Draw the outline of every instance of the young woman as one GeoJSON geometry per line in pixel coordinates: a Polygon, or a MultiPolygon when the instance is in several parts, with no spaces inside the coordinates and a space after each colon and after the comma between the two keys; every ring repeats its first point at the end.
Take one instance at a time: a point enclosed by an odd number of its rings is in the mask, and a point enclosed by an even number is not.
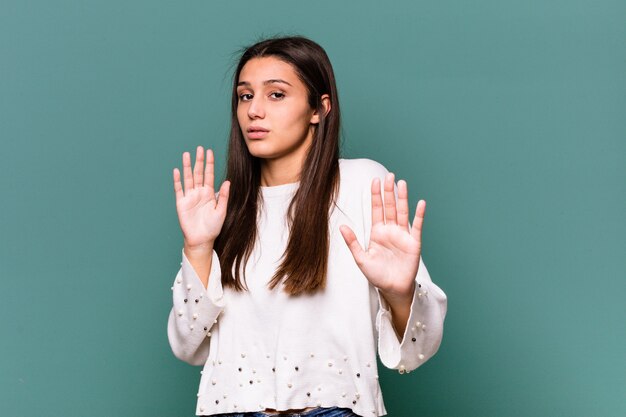
{"type": "Polygon", "coordinates": [[[173,173],[177,212],[184,239],[181,267],[173,285],[173,307],[168,320],[168,339],[176,357],[203,368],[196,411],[198,415],[240,416],[293,415],[312,417],[377,416],[386,414],[377,374],[377,351],[383,364],[402,373],[412,371],[434,355],[440,345],[447,302],[445,294],[431,280],[420,255],[425,202],[418,202],[412,226],[409,222],[407,183],[398,181],[396,199],[394,175],[372,159],[339,159],[339,104],[332,66],[323,48],[302,36],[263,40],[244,51],[234,74],[231,128],[226,179],[216,195],[214,188],[214,158],[211,151],[198,146],[192,170],[190,153],[183,153],[183,186],[178,168],[173,173]]]}

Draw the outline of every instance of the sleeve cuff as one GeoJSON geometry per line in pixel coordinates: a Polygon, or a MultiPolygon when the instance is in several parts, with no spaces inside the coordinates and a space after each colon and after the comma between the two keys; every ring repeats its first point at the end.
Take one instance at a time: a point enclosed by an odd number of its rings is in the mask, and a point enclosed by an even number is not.
{"type": "Polygon", "coordinates": [[[178,358],[192,364],[202,364],[208,355],[208,340],[211,336],[212,329],[225,306],[224,294],[221,282],[221,271],[218,256],[214,250],[212,256],[212,263],[207,289],[203,284],[193,267],[185,255],[183,250],[181,267],[176,277],[172,288],[173,296],[173,306],[168,323],[168,336],[172,350],[178,358]]]}
{"type": "Polygon", "coordinates": [[[396,369],[401,373],[412,371],[420,366],[436,353],[441,343],[443,331],[443,323],[447,308],[447,299],[443,291],[432,282],[424,265],[420,259],[420,265],[416,279],[416,283],[408,321],[402,340],[398,340],[393,324],[392,316],[389,305],[378,290],[379,309],[376,319],[376,327],[378,331],[378,349],[381,362],[390,369],[396,369]]]}

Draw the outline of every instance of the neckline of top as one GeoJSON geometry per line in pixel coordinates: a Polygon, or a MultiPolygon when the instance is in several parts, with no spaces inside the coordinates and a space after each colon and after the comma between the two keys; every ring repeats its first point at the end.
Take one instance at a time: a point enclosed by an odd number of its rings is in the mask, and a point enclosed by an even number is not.
{"type": "Polygon", "coordinates": [[[299,186],[300,182],[293,182],[295,183],[290,183],[273,186],[260,186],[261,191],[263,198],[270,197],[284,196],[290,194],[296,191],[299,186]]]}
{"type": "MultiPolygon", "coordinates": [[[[294,193],[298,189],[300,181],[292,183],[288,183],[275,186],[260,186],[261,193],[264,198],[271,197],[275,197],[286,196],[294,193]]],[[[339,158],[338,161],[340,165],[341,165],[345,158],[339,158]]]]}

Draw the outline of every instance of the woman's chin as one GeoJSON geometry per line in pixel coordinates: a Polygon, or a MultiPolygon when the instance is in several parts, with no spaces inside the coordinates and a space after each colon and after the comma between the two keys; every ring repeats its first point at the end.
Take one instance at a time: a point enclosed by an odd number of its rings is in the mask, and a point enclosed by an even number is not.
{"type": "Polygon", "coordinates": [[[279,156],[275,150],[269,148],[262,143],[258,142],[248,142],[247,147],[250,154],[255,157],[262,159],[271,159],[275,158],[279,156]]]}

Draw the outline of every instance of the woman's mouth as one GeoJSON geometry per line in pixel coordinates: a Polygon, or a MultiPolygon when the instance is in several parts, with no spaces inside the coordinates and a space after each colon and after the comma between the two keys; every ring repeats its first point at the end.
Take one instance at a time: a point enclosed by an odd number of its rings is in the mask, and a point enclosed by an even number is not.
{"type": "Polygon", "coordinates": [[[266,137],[269,132],[270,131],[266,129],[261,127],[256,126],[252,126],[247,129],[248,137],[252,139],[260,139],[266,137]]]}

